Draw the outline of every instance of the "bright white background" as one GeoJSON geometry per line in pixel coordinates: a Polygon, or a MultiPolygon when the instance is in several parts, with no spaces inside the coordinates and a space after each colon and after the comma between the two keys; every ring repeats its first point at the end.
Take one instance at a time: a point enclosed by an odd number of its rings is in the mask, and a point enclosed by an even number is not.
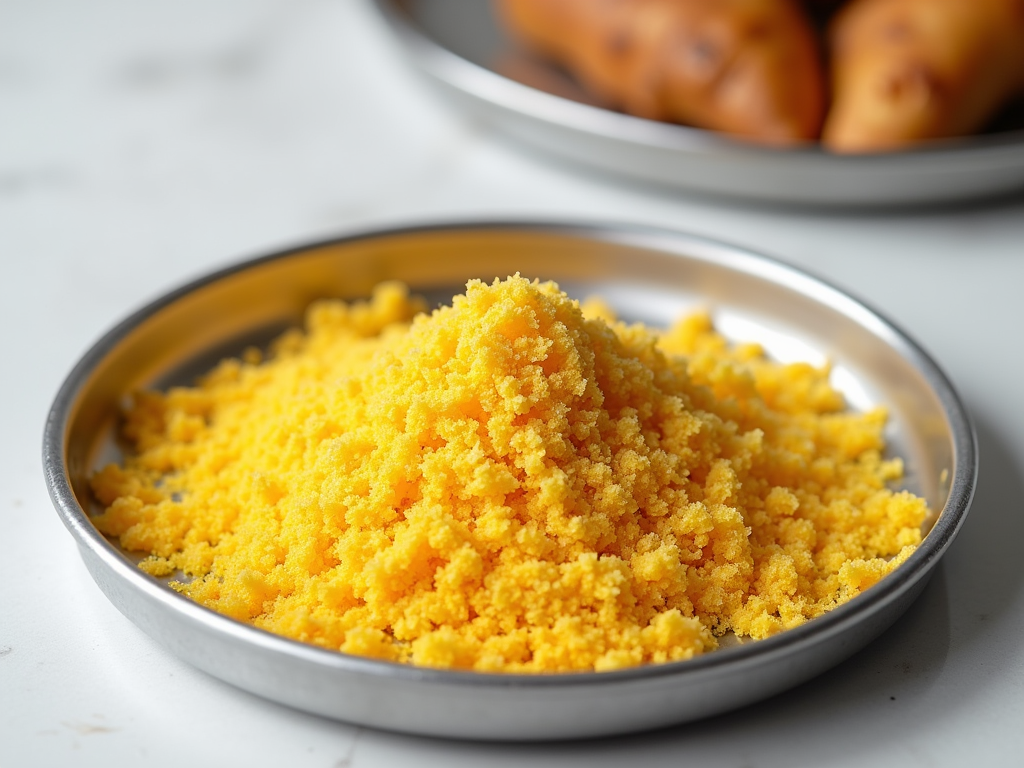
{"type": "Polygon", "coordinates": [[[702,200],[580,171],[509,144],[490,127],[451,111],[400,59],[380,21],[363,0],[0,0],[0,245],[3,364],[0,387],[0,766],[233,765],[262,766],[514,765],[555,766],[690,765],[765,768],[772,766],[940,766],[1017,764],[1024,741],[1024,516],[1024,365],[1019,334],[1024,325],[1024,196],[955,209],[865,214],[773,210],[702,200]],[[981,446],[981,482],[972,515],[922,598],[890,632],[844,665],[789,694],[710,721],[629,738],[551,746],[473,745],[384,734],[311,717],[238,692],[171,657],[118,613],[93,584],[48,500],[40,467],[41,427],[54,392],[78,356],[119,318],[175,285],[250,255],[371,226],[498,216],[624,220],[683,229],[753,247],[824,276],[881,309],[926,347],[950,374],[976,418],[981,446]]]}

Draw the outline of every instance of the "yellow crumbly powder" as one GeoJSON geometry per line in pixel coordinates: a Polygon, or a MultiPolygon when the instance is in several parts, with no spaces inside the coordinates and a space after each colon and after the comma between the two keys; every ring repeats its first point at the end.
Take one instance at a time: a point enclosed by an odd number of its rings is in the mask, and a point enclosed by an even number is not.
{"type": "Polygon", "coordinates": [[[174,588],[216,611],[282,635],[349,653],[434,667],[514,672],[599,671],[688,658],[714,647],[725,632],[761,639],[820,615],[872,585],[906,558],[921,538],[926,502],[886,485],[901,476],[901,462],[882,459],[884,412],[848,413],[823,368],[770,362],[756,345],[729,346],[703,314],[683,320],[666,332],[616,322],[599,303],[585,311],[554,285],[514,277],[489,285],[474,280],[450,306],[426,315],[400,284],[382,284],[368,303],[319,302],[307,311],[307,332],[291,331],[276,341],[266,361],[253,349],[241,360],[225,360],[195,387],[139,393],[127,413],[124,433],[135,449],[123,467],[109,465],[94,476],[94,491],[107,510],[93,520],[127,549],[149,553],[140,567],[155,575],[186,574],[174,588]]]}

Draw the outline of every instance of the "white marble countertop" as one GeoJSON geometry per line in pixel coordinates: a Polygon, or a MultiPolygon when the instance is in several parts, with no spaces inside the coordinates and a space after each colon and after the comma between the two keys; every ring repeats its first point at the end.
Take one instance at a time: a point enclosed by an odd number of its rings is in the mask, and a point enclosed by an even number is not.
{"type": "Polygon", "coordinates": [[[380,21],[362,0],[0,0],[0,257],[4,269],[3,327],[7,328],[0,426],[0,766],[231,765],[265,766],[482,765],[587,766],[645,765],[768,766],[1016,765],[1024,742],[1024,395],[1024,360],[1016,334],[1024,327],[1024,197],[946,210],[865,214],[772,210],[710,202],[591,174],[530,153],[447,107],[399,57],[380,21]],[[713,720],[628,738],[548,746],[467,744],[378,733],[301,714],[232,689],[171,656],[117,612],[93,584],[47,497],[39,461],[44,416],[60,382],[81,353],[119,318],[172,287],[218,266],[287,245],[375,226],[426,221],[497,217],[634,221],[687,230],[752,247],[824,276],[884,311],[929,350],[952,377],[976,419],[981,449],[981,482],[970,518],[923,596],[893,629],[842,666],[785,695],[713,720]]]}

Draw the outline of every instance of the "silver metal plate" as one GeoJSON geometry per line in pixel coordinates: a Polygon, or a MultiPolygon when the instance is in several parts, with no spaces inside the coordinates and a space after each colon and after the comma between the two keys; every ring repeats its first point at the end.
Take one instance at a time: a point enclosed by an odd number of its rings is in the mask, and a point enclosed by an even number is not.
{"type": "Polygon", "coordinates": [[[923,351],[882,317],[843,293],[797,270],[741,249],[684,234],[650,228],[516,223],[475,223],[382,231],[318,244],[240,264],[169,293],[115,326],[81,359],[59,391],[48,418],[44,440],[44,469],[51,497],[98,585],[125,615],[171,651],[214,676],[266,698],[321,715],[370,726],[413,733],[479,739],[559,739],[624,733],[705,717],[762,699],[799,683],[843,660],[881,633],[911,604],[960,526],[972,500],[977,468],[973,428],[951,384],[923,351]],[[365,297],[380,280],[400,279],[432,300],[447,301],[471,278],[505,277],[513,273],[557,281],[578,298],[598,293],[627,319],[663,325],[695,306],[710,309],[719,328],[730,338],[761,342],[777,359],[833,360],[836,383],[856,409],[884,403],[890,408],[889,444],[907,462],[906,484],[940,512],[919,550],[884,581],[825,616],[766,640],[735,645],[688,661],[599,674],[508,675],[429,670],[343,655],[269,634],[202,608],[142,572],[92,525],[88,477],[116,452],[115,428],[122,399],[134,390],[190,377],[218,359],[298,322],[310,301],[326,296],[365,297]]]}
{"type": "Polygon", "coordinates": [[[868,207],[949,202],[1024,191],[1024,115],[1008,114],[992,133],[961,139],[924,142],[912,151],[848,156],[831,154],[814,146],[792,149],[770,149],[734,140],[713,132],[641,119],[599,107],[561,71],[524,53],[507,36],[495,19],[491,0],[373,0],[411,60],[457,104],[512,137],[551,154],[596,168],[678,189],[785,204],[868,207]]]}

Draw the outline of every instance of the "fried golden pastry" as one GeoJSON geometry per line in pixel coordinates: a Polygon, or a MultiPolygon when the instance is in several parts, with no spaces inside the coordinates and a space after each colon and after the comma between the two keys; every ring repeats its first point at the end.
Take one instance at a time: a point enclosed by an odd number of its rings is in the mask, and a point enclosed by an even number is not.
{"type": "Polygon", "coordinates": [[[816,139],[823,119],[825,98],[819,53],[813,30],[797,0],[499,0],[508,27],[531,46],[562,64],[587,87],[632,115],[719,130],[768,144],[783,145],[816,139]]]}
{"type": "Polygon", "coordinates": [[[823,144],[835,152],[870,152],[897,149],[924,139],[965,135],[981,129],[1010,98],[1024,90],[1024,0],[853,0],[839,11],[831,26],[833,102],[823,130],[823,144]]]}

